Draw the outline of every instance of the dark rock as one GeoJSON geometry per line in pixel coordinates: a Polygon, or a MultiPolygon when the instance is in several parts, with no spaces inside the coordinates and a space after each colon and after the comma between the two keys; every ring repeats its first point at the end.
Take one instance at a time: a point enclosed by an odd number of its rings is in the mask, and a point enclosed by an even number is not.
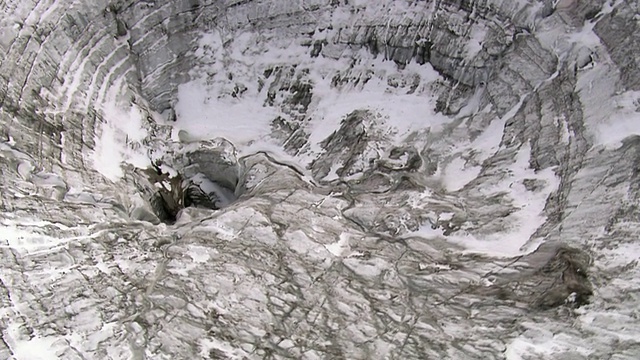
{"type": "Polygon", "coordinates": [[[341,122],[340,128],[320,143],[325,152],[312,162],[310,167],[313,174],[316,179],[322,179],[328,175],[333,166],[340,165],[336,172],[340,176],[347,176],[358,170],[351,168],[366,149],[368,143],[367,124],[369,119],[376,116],[370,112],[361,110],[356,110],[348,115],[341,122]]]}
{"type": "Polygon", "coordinates": [[[128,33],[128,28],[126,23],[120,19],[118,18],[116,18],[116,29],[117,27],[116,36],[119,37],[123,37],[127,35],[128,33]]]}

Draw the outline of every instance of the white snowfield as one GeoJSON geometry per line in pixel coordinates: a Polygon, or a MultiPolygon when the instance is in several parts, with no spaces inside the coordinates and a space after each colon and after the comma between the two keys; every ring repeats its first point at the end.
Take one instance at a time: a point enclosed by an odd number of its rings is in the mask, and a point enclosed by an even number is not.
{"type": "Polygon", "coordinates": [[[640,359],[640,269],[638,166],[640,159],[640,64],[631,58],[640,52],[638,5],[628,1],[500,1],[469,2],[397,0],[365,1],[143,1],[11,0],[0,3],[0,194],[0,358],[20,360],[69,359],[640,359]]]}

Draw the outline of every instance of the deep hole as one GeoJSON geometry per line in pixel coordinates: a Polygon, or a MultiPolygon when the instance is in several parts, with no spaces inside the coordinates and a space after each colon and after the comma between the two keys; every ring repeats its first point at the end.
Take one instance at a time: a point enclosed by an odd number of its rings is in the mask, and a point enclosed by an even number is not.
{"type": "MultiPolygon", "coordinates": [[[[238,186],[237,169],[239,165],[222,164],[214,160],[192,163],[176,176],[172,177],[162,171],[158,165],[144,172],[149,180],[156,190],[150,202],[154,212],[160,221],[166,224],[174,224],[179,217],[180,210],[191,207],[215,210],[219,210],[233,204],[238,198],[238,186]],[[196,166],[195,174],[184,175],[184,172],[193,172],[193,166],[196,166]]],[[[203,158],[202,153],[198,152],[194,159],[199,160],[203,158]]]]}
{"type": "MultiPolygon", "coordinates": [[[[191,207],[201,208],[215,210],[219,210],[232,204],[237,200],[237,196],[233,195],[232,199],[220,199],[220,194],[215,192],[209,192],[205,191],[200,187],[192,183],[187,183],[187,185],[182,187],[179,191],[171,191],[159,190],[155,197],[156,200],[152,202],[156,214],[161,222],[168,224],[174,224],[178,218],[181,210],[191,207]]],[[[221,187],[228,194],[233,194],[233,191],[212,182],[212,183],[221,187]]]]}

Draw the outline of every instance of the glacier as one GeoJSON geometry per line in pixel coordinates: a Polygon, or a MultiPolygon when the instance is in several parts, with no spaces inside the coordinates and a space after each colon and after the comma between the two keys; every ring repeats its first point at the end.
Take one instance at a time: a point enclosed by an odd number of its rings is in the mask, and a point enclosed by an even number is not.
{"type": "Polygon", "coordinates": [[[640,268],[638,168],[640,154],[640,4],[633,0],[376,0],[95,0],[7,0],[0,2],[0,228],[0,358],[17,359],[640,359],[640,268]]]}

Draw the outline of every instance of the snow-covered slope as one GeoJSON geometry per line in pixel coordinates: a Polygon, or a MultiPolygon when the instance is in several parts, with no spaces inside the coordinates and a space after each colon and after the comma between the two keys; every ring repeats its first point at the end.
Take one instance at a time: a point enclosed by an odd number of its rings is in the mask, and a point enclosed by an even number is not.
{"type": "Polygon", "coordinates": [[[10,0],[0,4],[0,114],[0,236],[3,266],[0,270],[0,357],[20,359],[166,358],[495,359],[637,359],[640,355],[637,293],[640,288],[637,172],[640,128],[640,25],[635,1],[449,1],[445,0],[137,1],[10,0]]]}

